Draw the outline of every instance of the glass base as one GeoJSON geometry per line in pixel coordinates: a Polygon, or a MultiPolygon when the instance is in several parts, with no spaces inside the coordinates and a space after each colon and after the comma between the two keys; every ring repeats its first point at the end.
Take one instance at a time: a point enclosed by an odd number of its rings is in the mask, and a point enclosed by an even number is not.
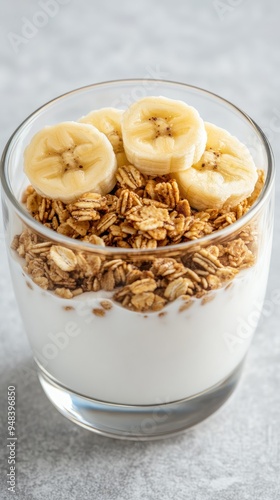
{"type": "Polygon", "coordinates": [[[108,437],[143,441],[168,437],[181,432],[205,419],[218,409],[229,397],[238,383],[242,371],[243,361],[227,378],[209,389],[194,396],[169,403],[153,405],[140,405],[142,406],[112,404],[88,398],[67,389],[52,379],[40,367],[38,375],[40,382],[47,396],[60,413],[73,422],[89,430],[108,437]]]}
{"type": "Polygon", "coordinates": [[[71,391],[49,377],[46,372],[39,368],[38,377],[45,393],[56,409],[71,421],[93,432],[109,437],[122,439],[143,441],[168,437],[179,433],[200,422],[217,410],[229,397],[238,383],[242,371],[243,361],[228,377],[208,390],[191,397],[169,403],[153,405],[119,405],[95,400],[71,391]]]}

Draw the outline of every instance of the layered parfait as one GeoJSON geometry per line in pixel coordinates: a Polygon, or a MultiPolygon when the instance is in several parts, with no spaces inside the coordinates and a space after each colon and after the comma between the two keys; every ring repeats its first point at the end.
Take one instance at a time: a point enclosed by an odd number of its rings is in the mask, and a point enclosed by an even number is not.
{"type": "Polygon", "coordinates": [[[24,170],[30,183],[22,195],[22,203],[38,224],[36,230],[24,226],[14,237],[12,274],[19,303],[36,360],[41,368],[49,377],[65,387],[90,398],[111,403],[145,405],[171,402],[199,394],[226,379],[243,360],[251,340],[252,328],[248,322],[251,312],[260,315],[267,277],[266,254],[259,251],[259,226],[257,217],[242,225],[242,219],[259,197],[264,184],[264,172],[257,168],[247,147],[226,130],[203,120],[197,110],[183,102],[163,97],[146,97],[134,103],[126,111],[110,108],[95,110],[79,119],[45,127],[34,136],[24,152],[24,170]]]}

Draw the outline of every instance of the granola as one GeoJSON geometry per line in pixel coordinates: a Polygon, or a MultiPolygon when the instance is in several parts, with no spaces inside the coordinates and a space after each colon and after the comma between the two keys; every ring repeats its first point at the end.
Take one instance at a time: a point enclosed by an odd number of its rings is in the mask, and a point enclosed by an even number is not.
{"type": "MultiPolygon", "coordinates": [[[[203,298],[204,304],[213,297],[213,291],[227,284],[243,269],[251,266],[255,263],[257,234],[253,223],[234,234],[224,242],[214,245],[202,246],[199,242],[200,238],[231,225],[246,213],[260,194],[264,183],[264,174],[260,170],[255,189],[251,196],[235,207],[224,207],[220,210],[214,209],[199,211],[192,209],[187,199],[181,199],[177,182],[168,175],[157,177],[143,175],[131,164],[119,168],[116,176],[117,183],[112,193],[102,196],[97,193],[86,193],[74,202],[67,203],[42,197],[30,186],[25,190],[22,200],[30,214],[43,225],[61,234],[96,245],[132,249],[153,249],[196,240],[197,244],[190,253],[157,258],[151,251],[145,259],[136,258],[128,262],[122,258],[108,259],[101,253],[74,250],[46,241],[28,228],[13,238],[12,247],[25,261],[24,269],[36,284],[45,290],[50,290],[59,296],[68,299],[85,292],[104,290],[112,293],[112,298],[124,307],[137,312],[159,311],[168,303],[180,298],[183,302],[179,311],[185,311],[195,298],[203,298]]],[[[111,308],[110,302],[103,301],[100,309],[93,310],[94,314],[101,317],[111,308]]]]}

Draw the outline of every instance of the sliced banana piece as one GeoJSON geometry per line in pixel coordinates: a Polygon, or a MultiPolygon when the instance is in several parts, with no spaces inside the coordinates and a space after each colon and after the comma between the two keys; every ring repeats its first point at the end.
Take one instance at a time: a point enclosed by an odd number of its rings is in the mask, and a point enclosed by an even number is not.
{"type": "Polygon", "coordinates": [[[122,120],[122,132],[125,152],[129,162],[136,166],[142,173],[150,175],[161,175],[176,171],[188,169],[191,165],[199,160],[205,148],[206,142],[206,135],[204,123],[196,109],[181,101],[162,97],[153,97],[149,96],[132,104],[124,114],[122,120]]]}
{"type": "Polygon", "coordinates": [[[105,135],[92,125],[74,122],[65,122],[46,127],[35,135],[26,149],[24,155],[24,170],[34,188],[42,195],[52,199],[58,199],[67,203],[71,202],[86,192],[93,191],[104,195],[112,190],[116,182],[115,174],[117,169],[116,158],[111,144],[105,135]]]}
{"type": "Polygon", "coordinates": [[[117,158],[118,167],[129,164],[124,151],[122,135],[121,124],[121,119],[124,111],[116,108],[110,107],[92,111],[87,115],[82,117],[78,121],[82,123],[88,123],[96,127],[100,131],[106,135],[112,145],[117,158]]]}
{"type": "Polygon", "coordinates": [[[252,192],[258,177],[257,170],[252,157],[246,146],[224,129],[206,122],[205,126],[207,134],[207,141],[206,148],[200,160],[189,169],[185,171],[176,173],[173,175],[177,181],[182,195],[186,197],[193,208],[200,210],[211,208],[219,209],[226,205],[229,206],[235,206],[249,196],[252,192]]]}

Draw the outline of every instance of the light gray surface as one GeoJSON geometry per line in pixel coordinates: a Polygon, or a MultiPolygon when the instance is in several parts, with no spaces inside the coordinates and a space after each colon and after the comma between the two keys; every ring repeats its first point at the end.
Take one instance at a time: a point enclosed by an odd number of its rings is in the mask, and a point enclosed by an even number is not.
{"type": "MultiPolygon", "coordinates": [[[[181,436],[164,441],[147,443],[122,442],[99,437],[75,426],[58,414],[45,397],[32,370],[31,354],[18,312],[8,273],[2,236],[0,287],[1,302],[0,349],[1,452],[0,499],[13,498],[6,488],[7,454],[6,393],[8,384],[17,387],[17,492],[13,499],[83,499],[130,500],[151,499],[232,500],[251,499],[272,500],[280,497],[279,467],[280,463],[280,376],[279,372],[280,350],[279,323],[280,307],[274,306],[270,316],[262,320],[252,345],[241,384],[226,406],[204,423],[181,436]]],[[[279,22],[280,6],[278,0],[172,1],[162,0],[134,2],[130,0],[108,1],[64,0],[57,13],[29,39],[21,42],[16,53],[10,41],[12,33],[20,35],[26,18],[30,21],[41,9],[40,2],[15,0],[1,3],[1,59],[0,82],[1,87],[0,144],[2,148],[11,133],[26,116],[49,99],[74,88],[99,81],[130,77],[158,77],[185,82],[206,88],[231,100],[249,114],[264,128],[272,143],[277,163],[280,159],[280,110],[279,93],[280,79],[279,22]]],[[[271,299],[273,290],[280,289],[279,276],[279,191],[280,183],[278,178],[277,186],[275,236],[267,299],[271,299]]]]}

